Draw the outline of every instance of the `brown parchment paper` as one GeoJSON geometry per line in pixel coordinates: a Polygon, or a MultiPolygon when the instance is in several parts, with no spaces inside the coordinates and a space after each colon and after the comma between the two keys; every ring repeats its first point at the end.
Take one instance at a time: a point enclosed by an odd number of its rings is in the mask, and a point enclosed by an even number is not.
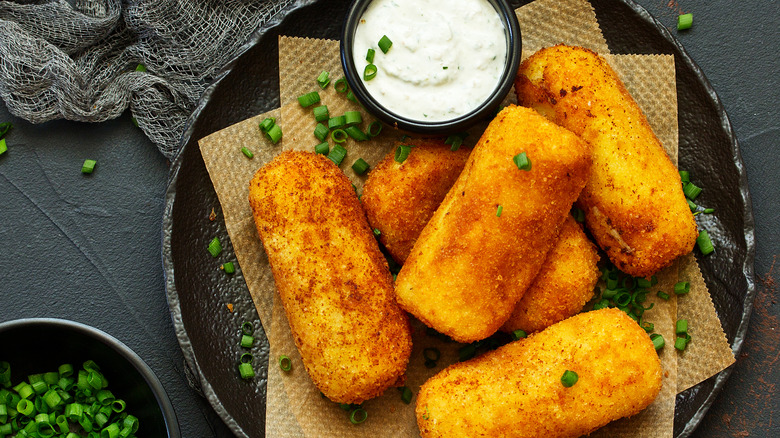
{"type": "MultiPolygon", "coordinates": [[[[268,437],[333,436],[418,436],[412,405],[404,405],[395,389],[363,405],[371,416],[369,421],[358,427],[349,424],[344,411],[321,397],[306,374],[291,336],[283,308],[275,301],[277,296],[266,257],[256,233],[248,202],[248,182],[260,166],[285,149],[311,150],[319,141],[313,136],[314,124],[310,109],[301,109],[295,97],[318,88],[314,79],[321,70],[329,71],[333,82],[342,76],[337,42],[331,41],[281,37],[280,42],[280,88],[282,108],[247,120],[206,137],[199,142],[204,160],[221,203],[226,224],[237,258],[271,345],[271,359],[285,353],[294,360],[292,373],[282,373],[272,362],[269,367],[266,430],[268,437]],[[257,125],[265,116],[274,116],[284,131],[283,141],[272,146],[259,132],[257,125]],[[255,152],[255,159],[248,159],[239,152],[243,145],[255,152]]],[[[708,355],[701,361],[692,353],[696,338],[681,356],[672,347],[678,302],[658,300],[654,308],[646,313],[667,340],[667,347],[661,355],[665,373],[662,393],[651,407],[631,419],[621,420],[606,427],[601,436],[672,436],[674,396],[682,383],[678,382],[677,363],[692,362],[698,365],[685,375],[685,385],[691,386],[725,368],[733,359],[695,260],[691,257],[682,260],[679,271],[688,273],[692,286],[692,293],[679,300],[680,312],[685,304],[692,334],[715,331],[717,348],[702,348],[708,355]]],[[[677,141],[676,91],[672,56],[620,56],[606,57],[647,115],[652,127],[676,163],[677,141]]],[[[536,49],[559,42],[583,45],[603,53],[608,52],[590,4],[582,0],[538,0],[518,10],[525,48],[536,49]],[[536,26],[546,15],[561,22],[539,31],[536,26]]],[[[425,328],[415,320],[414,346],[406,384],[415,392],[426,379],[457,359],[458,344],[444,342],[424,334],[425,328]],[[436,346],[443,352],[437,368],[428,369],[423,366],[422,349],[436,346]]],[[[381,136],[370,142],[348,142],[348,155],[341,167],[358,187],[362,188],[364,178],[354,174],[349,166],[359,157],[374,165],[401,135],[386,126],[381,136]]],[[[319,94],[333,115],[360,107],[334,91],[332,85],[319,94]]],[[[665,290],[671,292],[678,277],[676,264],[658,275],[665,290]]],[[[467,138],[466,144],[476,143],[479,132],[467,138]]],[[[364,113],[363,129],[372,120],[364,113]]]]}

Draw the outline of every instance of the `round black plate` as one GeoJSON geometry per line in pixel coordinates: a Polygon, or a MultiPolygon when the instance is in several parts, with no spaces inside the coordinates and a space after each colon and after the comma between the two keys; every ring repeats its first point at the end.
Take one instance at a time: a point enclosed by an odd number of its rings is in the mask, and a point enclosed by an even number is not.
{"type": "MultiPolygon", "coordinates": [[[[250,295],[240,274],[228,277],[214,268],[215,261],[205,250],[212,237],[218,236],[225,247],[225,261],[233,255],[216,196],[197,144],[198,139],[250,117],[279,107],[277,36],[284,35],[337,39],[347,5],[346,1],[300,0],[280,13],[275,20],[260,29],[246,46],[246,51],[234,61],[205,93],[182,140],[184,147],[173,165],[167,192],[163,226],[163,260],[169,304],[178,338],[194,379],[216,411],[237,436],[262,437],[265,432],[265,376],[267,360],[267,342],[254,350],[256,368],[263,368],[259,377],[249,383],[237,377],[236,365],[240,353],[237,346],[241,322],[254,321],[259,339],[264,338],[250,295]],[[218,219],[209,222],[208,214],[214,207],[218,219]],[[227,312],[225,305],[229,302],[235,305],[234,313],[227,312]]],[[[699,215],[699,223],[711,233],[717,251],[699,261],[724,329],[736,355],[741,348],[754,295],[753,261],[754,251],[753,219],[744,168],[737,143],[724,109],[710,84],[676,39],[641,7],[629,0],[591,0],[612,53],[633,54],[673,54],[676,62],[680,142],[680,168],[690,170],[698,185],[707,188],[696,202],[716,209],[717,215],[699,215]]],[[[675,437],[688,436],[698,424],[730,373],[730,369],[678,395],[675,416],[675,437]]]]}

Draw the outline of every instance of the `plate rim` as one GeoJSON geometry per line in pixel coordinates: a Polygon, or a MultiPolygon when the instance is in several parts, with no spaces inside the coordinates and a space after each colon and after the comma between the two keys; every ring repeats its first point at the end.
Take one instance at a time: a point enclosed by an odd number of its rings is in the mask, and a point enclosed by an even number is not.
{"type": "MultiPolygon", "coordinates": [[[[267,22],[257,29],[241,47],[235,57],[216,75],[214,81],[203,91],[197,105],[188,118],[179,142],[180,148],[171,164],[165,190],[161,237],[163,274],[169,308],[175,332],[189,372],[200,387],[198,388],[221,419],[236,436],[249,437],[226,409],[202,372],[187,331],[183,324],[181,308],[175,283],[175,269],[171,247],[173,232],[173,210],[176,199],[177,180],[184,160],[184,150],[192,140],[197,121],[219,85],[232,71],[239,58],[258,43],[266,33],[283,24],[289,13],[324,0],[295,0],[283,8],[267,22]]],[[[743,311],[732,345],[732,352],[736,358],[743,347],[748,328],[756,291],[754,267],[755,259],[755,223],[745,167],[737,138],[723,103],[701,68],[692,58],[678,39],[656,18],[634,0],[611,0],[626,5],[645,21],[653,26],[660,36],[676,48],[681,59],[698,79],[714,104],[720,119],[720,123],[730,141],[730,149],[738,176],[739,191],[744,207],[742,220],[744,224],[745,250],[745,260],[741,267],[746,281],[747,290],[742,298],[743,311]]],[[[706,382],[714,379],[714,385],[706,398],[676,437],[688,437],[697,428],[728,380],[736,365],[732,364],[724,370],[686,391],[697,388],[706,382]]]]}

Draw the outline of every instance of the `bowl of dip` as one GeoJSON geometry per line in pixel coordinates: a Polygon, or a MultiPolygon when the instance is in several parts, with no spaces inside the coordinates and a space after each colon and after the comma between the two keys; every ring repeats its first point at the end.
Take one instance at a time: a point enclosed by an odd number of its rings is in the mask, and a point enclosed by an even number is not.
{"type": "Polygon", "coordinates": [[[518,69],[521,55],[521,35],[514,9],[504,0],[354,0],[347,12],[340,45],[342,66],[349,86],[357,100],[372,114],[387,124],[408,132],[431,135],[443,135],[460,132],[477,122],[492,117],[511,88],[518,69]]]}

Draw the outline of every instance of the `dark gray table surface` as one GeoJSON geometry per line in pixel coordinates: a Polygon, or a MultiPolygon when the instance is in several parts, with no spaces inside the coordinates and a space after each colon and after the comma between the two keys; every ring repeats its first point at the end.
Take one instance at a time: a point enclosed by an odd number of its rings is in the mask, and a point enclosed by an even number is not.
{"type": "MultiPolygon", "coordinates": [[[[156,373],[172,400],[185,438],[232,436],[204,399],[188,384],[184,361],[174,333],[165,296],[161,259],[161,220],[169,163],[131,122],[129,115],[99,125],[62,121],[33,125],[10,115],[0,102],[0,121],[11,121],[16,126],[7,138],[9,151],[0,158],[0,321],[31,317],[57,317],[75,320],[102,329],[134,349],[156,373]],[[94,174],[86,176],[79,172],[85,157],[99,161],[94,174]]],[[[674,28],[678,11],[694,13],[694,28],[684,32],[673,31],[710,80],[730,116],[746,164],[755,217],[757,246],[756,262],[757,294],[747,339],[729,380],[694,436],[705,437],[780,436],[780,420],[773,417],[780,409],[780,397],[776,397],[780,376],[780,310],[776,303],[777,286],[772,275],[780,241],[778,237],[780,181],[780,119],[777,108],[780,96],[777,74],[780,69],[780,2],[775,0],[747,1],[639,0],[640,4],[670,28],[674,28]]]]}

